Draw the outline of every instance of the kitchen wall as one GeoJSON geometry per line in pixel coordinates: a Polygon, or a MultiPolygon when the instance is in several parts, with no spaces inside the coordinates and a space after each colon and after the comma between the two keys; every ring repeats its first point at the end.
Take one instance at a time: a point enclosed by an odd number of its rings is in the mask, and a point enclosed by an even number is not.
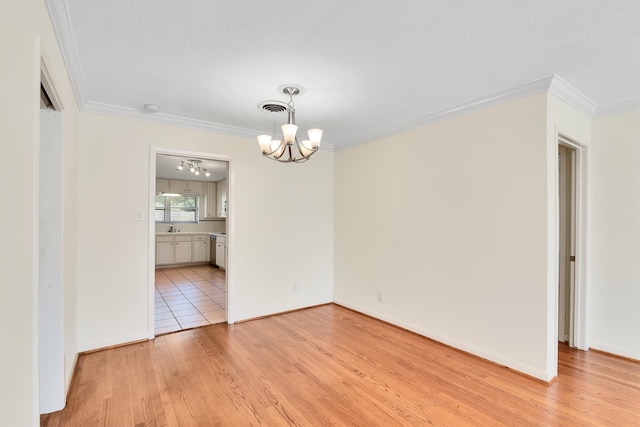
{"type": "Polygon", "coordinates": [[[554,375],[547,358],[549,344],[547,307],[549,296],[547,254],[548,247],[547,140],[547,94],[539,94],[441,122],[336,153],[334,300],[339,303],[545,380],[554,375]]]}
{"type": "Polygon", "coordinates": [[[43,55],[64,106],[63,169],[62,173],[63,187],[62,201],[64,213],[63,226],[63,332],[65,359],[65,381],[68,386],[77,352],[76,337],[76,193],[77,113],[75,101],[44,4],[41,0],[25,0],[18,2],[0,2],[0,141],[3,159],[7,159],[0,171],[0,180],[5,183],[3,196],[19,207],[19,216],[13,210],[0,210],[0,221],[4,225],[3,242],[0,246],[0,265],[3,295],[0,302],[0,424],[8,426],[39,425],[38,366],[38,239],[37,202],[39,125],[38,120],[40,81],[40,60],[43,55]]]}
{"type": "MultiPolygon", "coordinates": [[[[193,223],[175,223],[173,227],[181,232],[226,232],[226,220],[218,220],[212,221],[208,220],[206,221],[201,221],[197,224],[193,223]]],[[[168,232],[171,225],[167,223],[156,223],[155,228],[156,232],[168,232]]]]}
{"type": "Polygon", "coordinates": [[[332,301],[333,259],[333,152],[320,152],[304,165],[282,164],[263,158],[254,139],[225,136],[206,132],[81,112],[79,130],[80,146],[78,168],[79,195],[78,218],[78,344],[81,351],[147,338],[149,329],[148,313],[150,266],[154,259],[153,242],[155,224],[134,221],[134,209],[143,209],[146,219],[149,214],[151,172],[149,166],[153,150],[187,150],[195,153],[224,156],[230,160],[229,178],[228,263],[229,298],[228,313],[231,322],[332,301]],[[111,206],[118,209],[98,209],[97,206],[111,206]]]}
{"type": "Polygon", "coordinates": [[[594,348],[640,360],[640,111],[635,111],[604,116],[593,119],[592,140],[590,155],[589,242],[589,333],[590,345],[594,348]]]}

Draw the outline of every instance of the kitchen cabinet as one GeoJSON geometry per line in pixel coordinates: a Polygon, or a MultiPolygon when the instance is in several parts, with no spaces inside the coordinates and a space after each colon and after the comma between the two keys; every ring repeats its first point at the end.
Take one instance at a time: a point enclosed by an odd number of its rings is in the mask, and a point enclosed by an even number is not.
{"type": "Polygon", "coordinates": [[[205,214],[204,218],[213,218],[218,217],[217,210],[216,211],[217,203],[217,183],[213,182],[206,182],[206,195],[205,200],[206,198],[205,214]]]}
{"type": "Polygon", "coordinates": [[[162,242],[156,241],[156,265],[174,264],[174,241],[168,242],[162,242]]]}
{"type": "Polygon", "coordinates": [[[226,270],[226,238],[222,237],[218,237],[216,240],[216,264],[221,270],[226,270]]]}
{"type": "Polygon", "coordinates": [[[204,182],[200,181],[173,180],[169,180],[169,187],[171,193],[185,194],[195,194],[200,195],[204,194],[204,182]]]}
{"type": "Polygon", "coordinates": [[[209,243],[208,235],[193,235],[193,251],[192,262],[202,262],[208,260],[207,253],[207,247],[209,243]]]}
{"type": "Polygon", "coordinates": [[[160,193],[169,192],[170,190],[169,180],[167,179],[156,179],[156,193],[160,193]]]}
{"type": "Polygon", "coordinates": [[[209,234],[191,234],[173,233],[171,234],[162,234],[156,235],[156,265],[166,265],[192,263],[201,263],[209,261],[209,234]]]}
{"type": "Polygon", "coordinates": [[[181,263],[192,262],[192,239],[190,235],[185,236],[175,236],[175,263],[181,263]]]}
{"type": "Polygon", "coordinates": [[[216,202],[217,200],[217,212],[219,217],[227,217],[227,180],[224,180],[217,183],[216,189],[217,193],[216,202]]]}

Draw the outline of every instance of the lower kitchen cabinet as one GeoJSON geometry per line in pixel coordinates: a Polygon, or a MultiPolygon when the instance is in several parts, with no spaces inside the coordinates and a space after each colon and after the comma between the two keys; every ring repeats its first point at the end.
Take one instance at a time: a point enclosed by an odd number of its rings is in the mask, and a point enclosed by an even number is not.
{"type": "Polygon", "coordinates": [[[173,264],[174,262],[174,242],[173,241],[169,242],[156,242],[156,265],[173,264]]]}
{"type": "Polygon", "coordinates": [[[175,246],[175,263],[181,263],[192,262],[192,241],[176,241],[175,246]]]}
{"type": "Polygon", "coordinates": [[[200,240],[195,238],[200,236],[194,236],[193,247],[193,253],[192,262],[200,262],[207,261],[207,245],[209,244],[208,240],[200,240]]]}
{"type": "Polygon", "coordinates": [[[207,262],[209,254],[209,234],[179,234],[169,235],[164,234],[156,236],[156,265],[165,265],[195,263],[207,262]]]}
{"type": "Polygon", "coordinates": [[[226,240],[218,238],[216,244],[216,264],[221,270],[226,270],[226,240]]]}

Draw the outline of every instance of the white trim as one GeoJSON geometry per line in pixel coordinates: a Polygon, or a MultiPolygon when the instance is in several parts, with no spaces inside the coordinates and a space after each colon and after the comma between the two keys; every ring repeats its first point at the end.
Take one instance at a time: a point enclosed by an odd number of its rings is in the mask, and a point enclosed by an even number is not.
{"type": "MultiPolygon", "coordinates": [[[[33,167],[32,177],[33,181],[31,186],[32,194],[32,223],[33,231],[31,244],[32,252],[31,281],[30,285],[32,293],[31,304],[31,321],[33,326],[31,339],[31,381],[32,393],[31,397],[32,413],[34,420],[39,420],[40,409],[39,404],[40,385],[39,364],[40,351],[39,328],[39,278],[40,274],[39,243],[40,234],[39,219],[39,195],[40,187],[39,183],[40,157],[40,102],[39,85],[41,72],[39,67],[34,66],[32,78],[33,88],[39,88],[32,93],[32,106],[34,125],[31,135],[31,142],[33,149],[33,156],[31,160],[33,167]]],[[[39,64],[41,60],[41,38],[37,33],[34,38],[33,64],[39,64]]]]}
{"type": "Polygon", "coordinates": [[[611,114],[615,114],[633,111],[640,111],[640,97],[635,97],[633,98],[629,98],[625,100],[603,104],[598,106],[595,112],[595,116],[597,117],[611,114]]]}
{"type": "MultiPolygon", "coordinates": [[[[587,161],[588,151],[585,145],[556,128],[555,132],[556,146],[561,144],[575,148],[575,184],[576,198],[575,205],[576,209],[575,216],[575,262],[574,266],[575,272],[573,327],[573,345],[582,350],[588,350],[587,319],[588,300],[587,298],[588,292],[586,268],[587,240],[587,196],[588,192],[587,171],[587,161]]],[[[556,245],[557,243],[559,230],[556,230],[556,245]]],[[[558,186],[556,173],[556,192],[558,186]]],[[[555,166],[557,170],[557,157],[555,166]]],[[[556,284],[556,293],[558,287],[556,284]]]]}
{"type": "Polygon", "coordinates": [[[513,360],[505,358],[459,341],[452,340],[444,336],[439,335],[427,330],[382,314],[362,307],[339,300],[334,299],[334,303],[397,326],[436,341],[482,358],[499,364],[547,382],[555,376],[550,374],[513,360]]]}
{"type": "Polygon", "coordinates": [[[182,117],[159,113],[146,113],[133,108],[122,107],[94,102],[87,102],[82,109],[83,112],[95,113],[119,117],[128,119],[145,121],[185,128],[207,131],[234,136],[254,138],[260,133],[260,131],[209,122],[201,120],[182,117]]]}
{"type": "Polygon", "coordinates": [[[423,116],[412,119],[399,124],[375,131],[364,136],[343,143],[335,149],[339,150],[363,144],[386,137],[404,132],[430,124],[460,116],[473,112],[478,111],[507,102],[519,99],[547,91],[551,87],[553,80],[558,77],[554,75],[540,78],[526,82],[512,88],[497,92],[481,98],[443,110],[423,116]]]}
{"type": "Polygon", "coordinates": [[[58,1],[54,0],[45,0],[46,5],[62,57],[64,61],[74,92],[78,106],[81,110],[88,100],[87,88],[77,48],[77,45],[69,16],[67,4],[67,0],[58,1]]]}
{"type": "Polygon", "coordinates": [[[90,341],[86,342],[77,349],[79,353],[105,349],[111,347],[117,346],[121,346],[133,343],[142,341],[146,341],[148,338],[146,334],[137,334],[135,335],[128,335],[116,337],[109,339],[103,339],[94,341],[90,341]]]}
{"type": "MultiPolygon", "coordinates": [[[[254,139],[262,131],[215,123],[207,121],[159,113],[150,114],[136,109],[94,102],[87,102],[82,109],[82,111],[92,113],[108,115],[127,119],[138,120],[191,129],[212,132],[221,134],[254,139]]],[[[321,145],[321,151],[333,151],[333,145],[323,142],[321,145]]]]}
{"type": "MultiPolygon", "coordinates": [[[[154,146],[150,146],[149,151],[149,190],[148,219],[149,223],[148,240],[148,288],[149,292],[148,299],[148,339],[154,339],[155,335],[155,218],[154,214],[155,210],[156,155],[161,154],[177,155],[194,158],[201,158],[227,162],[227,186],[228,214],[226,219],[227,247],[227,259],[233,259],[234,235],[234,200],[232,196],[235,184],[232,172],[232,161],[231,156],[212,153],[154,146]]],[[[233,267],[233,263],[228,263],[225,276],[226,281],[227,297],[225,311],[227,323],[233,323],[232,311],[234,291],[233,280],[235,276],[233,267]]]]}
{"type": "Polygon", "coordinates": [[[640,352],[634,352],[627,348],[623,348],[603,343],[597,342],[592,342],[590,349],[597,350],[613,354],[614,355],[623,357],[635,360],[640,362],[640,352]]]}
{"type": "Polygon", "coordinates": [[[155,204],[156,182],[156,154],[155,147],[150,147],[149,166],[149,189],[148,212],[148,267],[148,339],[155,339],[155,204]]]}
{"type": "Polygon", "coordinates": [[[53,77],[53,73],[49,69],[47,65],[50,61],[49,61],[45,51],[42,48],[41,55],[41,60],[40,64],[41,72],[40,79],[41,83],[45,90],[53,106],[56,111],[64,111],[64,106],[60,96],[53,82],[56,80],[53,77]]]}
{"type": "Polygon", "coordinates": [[[79,353],[75,352],[74,355],[72,363],[70,367],[69,373],[68,376],[65,372],[66,379],[65,377],[65,385],[64,389],[65,397],[68,396],[76,368],[77,363],[79,355],[79,353]]]}
{"type": "Polygon", "coordinates": [[[588,116],[592,116],[596,110],[597,104],[559,76],[554,74],[548,91],[574,107],[588,116]]]}

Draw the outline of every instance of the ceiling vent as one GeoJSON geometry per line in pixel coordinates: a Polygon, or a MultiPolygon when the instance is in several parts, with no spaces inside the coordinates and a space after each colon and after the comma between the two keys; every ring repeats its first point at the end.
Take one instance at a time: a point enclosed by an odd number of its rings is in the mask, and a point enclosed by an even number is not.
{"type": "Polygon", "coordinates": [[[258,108],[263,111],[274,113],[278,113],[285,112],[288,106],[287,103],[273,100],[265,101],[258,104],[258,108]]]}

